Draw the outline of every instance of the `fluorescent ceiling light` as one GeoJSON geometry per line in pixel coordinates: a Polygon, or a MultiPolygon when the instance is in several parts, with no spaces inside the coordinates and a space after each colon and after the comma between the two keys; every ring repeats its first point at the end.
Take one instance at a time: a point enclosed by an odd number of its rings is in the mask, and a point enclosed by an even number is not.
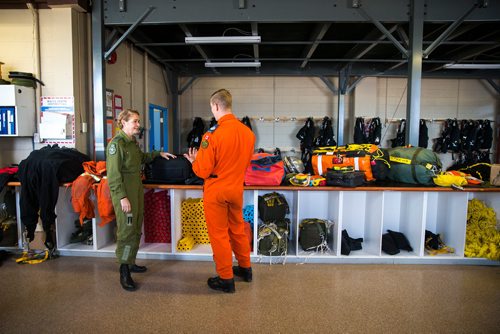
{"type": "Polygon", "coordinates": [[[210,68],[221,67],[261,67],[261,63],[259,62],[206,62],[204,66],[210,68]]]}
{"type": "Polygon", "coordinates": [[[244,44],[253,44],[261,42],[261,36],[213,36],[211,37],[185,37],[185,43],[188,44],[239,44],[237,43],[244,44]]]}
{"type": "Polygon", "coordinates": [[[444,68],[451,69],[500,69],[500,64],[448,64],[444,65],[444,68]]]}

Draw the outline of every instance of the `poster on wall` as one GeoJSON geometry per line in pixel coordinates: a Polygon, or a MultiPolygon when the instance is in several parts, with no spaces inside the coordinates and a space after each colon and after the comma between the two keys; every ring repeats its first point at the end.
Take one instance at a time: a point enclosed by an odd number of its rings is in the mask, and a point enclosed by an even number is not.
{"type": "Polygon", "coordinates": [[[113,118],[113,90],[109,89],[106,89],[106,117],[111,118],[113,118]]]}
{"type": "Polygon", "coordinates": [[[75,143],[75,121],[74,98],[73,96],[43,96],[40,98],[41,106],[40,134],[40,139],[44,140],[44,143],[51,144],[62,144],[66,145],[75,143]]]}
{"type": "Polygon", "coordinates": [[[111,140],[114,136],[115,132],[114,125],[113,127],[114,121],[111,119],[107,119],[106,122],[107,129],[106,130],[107,138],[107,142],[111,141],[111,140]]]}
{"type": "Polygon", "coordinates": [[[114,94],[114,116],[115,120],[116,120],[119,114],[123,109],[122,98],[122,96],[114,94]]]}

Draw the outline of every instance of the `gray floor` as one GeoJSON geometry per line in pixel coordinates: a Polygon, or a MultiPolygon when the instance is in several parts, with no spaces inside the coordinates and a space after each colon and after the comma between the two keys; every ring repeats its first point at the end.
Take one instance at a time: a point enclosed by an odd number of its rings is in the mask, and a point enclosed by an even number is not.
{"type": "Polygon", "coordinates": [[[407,265],[255,264],[253,283],[237,281],[236,294],[225,294],[209,290],[205,280],[214,273],[213,262],[141,260],[137,263],[148,265],[148,273],[132,275],[141,286],[137,292],[127,292],[120,288],[117,263],[111,258],[63,257],[35,265],[19,265],[9,258],[0,268],[0,333],[261,333],[500,333],[500,267],[443,265],[407,265]]]}

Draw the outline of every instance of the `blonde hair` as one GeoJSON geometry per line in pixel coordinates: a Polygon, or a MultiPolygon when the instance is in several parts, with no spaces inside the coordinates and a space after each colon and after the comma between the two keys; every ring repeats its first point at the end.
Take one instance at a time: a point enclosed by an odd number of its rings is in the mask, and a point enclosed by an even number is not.
{"type": "Polygon", "coordinates": [[[212,104],[217,104],[223,108],[221,109],[232,109],[232,98],[231,94],[228,90],[224,89],[220,89],[216,91],[211,95],[210,102],[212,104]]]}
{"type": "Polygon", "coordinates": [[[123,121],[127,122],[130,118],[132,114],[134,114],[138,116],[140,116],[139,112],[136,110],[128,109],[124,109],[126,110],[121,111],[119,115],[118,114],[117,125],[120,129],[123,129],[123,126],[122,121],[123,121]]]}

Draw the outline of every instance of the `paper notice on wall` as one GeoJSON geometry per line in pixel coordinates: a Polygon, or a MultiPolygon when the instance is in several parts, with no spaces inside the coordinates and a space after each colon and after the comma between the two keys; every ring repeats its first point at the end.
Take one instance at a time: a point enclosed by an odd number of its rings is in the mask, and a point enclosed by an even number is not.
{"type": "Polygon", "coordinates": [[[74,96],[41,96],[41,112],[53,112],[64,113],[68,114],[69,113],[74,114],[74,96]]]}
{"type": "Polygon", "coordinates": [[[71,137],[72,131],[72,126],[71,117],[67,117],[70,115],[56,112],[43,112],[40,125],[40,139],[65,139],[71,137]]]}

